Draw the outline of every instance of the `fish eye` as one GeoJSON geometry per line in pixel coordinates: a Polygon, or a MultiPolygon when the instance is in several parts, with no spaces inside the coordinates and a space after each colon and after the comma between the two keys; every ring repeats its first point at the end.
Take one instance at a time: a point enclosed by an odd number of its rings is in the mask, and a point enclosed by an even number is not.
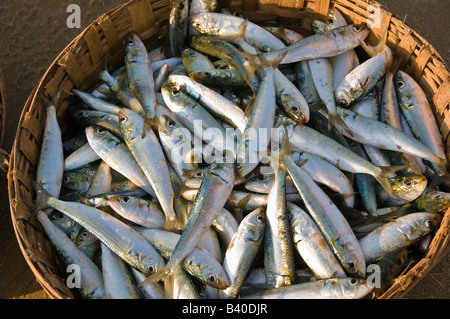
{"type": "Polygon", "coordinates": [[[433,228],[434,224],[432,220],[426,220],[424,223],[425,227],[429,229],[433,228]]]}
{"type": "Polygon", "coordinates": [[[147,270],[148,270],[148,273],[153,274],[156,270],[156,268],[152,265],[150,265],[147,270]]]}
{"type": "Polygon", "coordinates": [[[171,94],[172,92],[172,96],[178,96],[180,92],[180,91],[176,89],[172,90],[171,94]]]}
{"type": "Polygon", "coordinates": [[[128,117],[126,116],[121,116],[119,120],[121,124],[122,123],[126,123],[128,119],[128,117]]]}
{"type": "Polygon", "coordinates": [[[195,177],[203,177],[203,172],[199,172],[195,174],[195,177]]]}
{"type": "Polygon", "coordinates": [[[130,198],[127,196],[123,197],[120,199],[121,202],[125,204],[130,202],[130,198]]]}
{"type": "Polygon", "coordinates": [[[207,281],[210,283],[215,283],[216,281],[216,276],[214,275],[210,275],[207,277],[207,281]]]}
{"type": "Polygon", "coordinates": [[[435,200],[440,200],[444,197],[440,194],[436,195],[434,197],[435,200]]]}
{"type": "Polygon", "coordinates": [[[406,85],[406,83],[404,81],[400,80],[397,82],[397,87],[400,88],[400,89],[405,87],[406,85]]]}
{"type": "Polygon", "coordinates": [[[204,72],[203,75],[207,78],[211,78],[211,73],[209,72],[204,72]]]}
{"type": "Polygon", "coordinates": [[[135,41],[131,38],[130,37],[127,41],[127,44],[130,45],[134,45],[135,43],[135,41]]]}
{"type": "Polygon", "coordinates": [[[413,182],[411,179],[406,179],[405,182],[405,186],[409,187],[412,186],[413,182]]]}
{"type": "Polygon", "coordinates": [[[330,24],[332,24],[336,21],[332,18],[329,18],[327,22],[330,24]]]}
{"type": "Polygon", "coordinates": [[[168,118],[167,122],[166,122],[169,127],[173,127],[175,124],[175,122],[173,120],[169,119],[168,118]]]}
{"type": "Polygon", "coordinates": [[[349,266],[350,270],[355,270],[356,268],[356,263],[353,261],[352,261],[348,263],[348,268],[349,266]]]}
{"type": "Polygon", "coordinates": [[[295,113],[297,113],[299,111],[299,107],[295,106],[293,106],[292,108],[291,106],[291,111],[295,113]]]}
{"type": "Polygon", "coordinates": [[[264,216],[262,215],[258,215],[256,219],[257,219],[257,221],[262,223],[264,220],[264,216]]]}
{"type": "Polygon", "coordinates": [[[355,25],[354,24],[353,29],[355,32],[360,32],[362,29],[360,25],[355,25]]]}
{"type": "Polygon", "coordinates": [[[82,234],[81,232],[81,237],[84,238],[85,238],[89,235],[88,234],[87,232],[83,232],[82,234]]]}
{"type": "Polygon", "coordinates": [[[100,135],[102,135],[106,133],[106,130],[100,127],[96,129],[96,132],[100,135]]]}
{"type": "Polygon", "coordinates": [[[71,178],[69,176],[65,176],[63,180],[65,180],[63,181],[67,183],[71,181],[71,178]]]}
{"type": "Polygon", "coordinates": [[[260,175],[256,178],[260,181],[263,181],[265,178],[265,176],[261,174],[262,175],[260,175]]]}
{"type": "Polygon", "coordinates": [[[63,213],[59,213],[57,216],[57,218],[62,219],[63,219],[65,215],[63,213]]]}
{"type": "Polygon", "coordinates": [[[337,105],[340,107],[346,107],[348,106],[348,102],[344,100],[341,100],[337,102],[337,105]]]}
{"type": "Polygon", "coordinates": [[[358,280],[355,278],[353,278],[350,280],[350,284],[354,286],[358,283],[358,280]]]}

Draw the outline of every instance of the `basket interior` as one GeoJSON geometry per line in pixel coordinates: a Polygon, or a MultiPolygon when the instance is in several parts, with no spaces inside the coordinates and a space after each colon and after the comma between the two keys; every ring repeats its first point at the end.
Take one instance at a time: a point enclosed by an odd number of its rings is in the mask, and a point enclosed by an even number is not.
{"type": "MultiPolygon", "coordinates": [[[[170,10],[170,2],[166,0],[133,0],[106,13],[97,19],[66,47],[51,65],[26,102],[18,127],[11,157],[8,185],[12,219],[18,241],[26,260],[41,285],[52,298],[74,298],[72,292],[64,285],[63,266],[50,242],[46,238],[39,224],[32,215],[29,204],[34,202],[34,193],[32,184],[38,159],[45,118],[45,109],[37,94],[39,90],[51,98],[62,90],[57,112],[62,131],[70,133],[70,123],[65,122],[65,114],[68,106],[74,101],[70,93],[74,87],[85,91],[96,82],[96,75],[104,66],[105,60],[111,70],[120,66],[123,61],[124,40],[131,29],[145,42],[149,49],[164,45],[167,22],[170,10]]],[[[383,34],[388,31],[387,43],[396,55],[404,57],[402,69],[411,75],[424,89],[433,108],[445,143],[448,158],[450,123],[449,109],[450,99],[450,75],[447,67],[440,56],[424,39],[395,16],[382,8],[382,22],[380,28],[372,28],[368,40],[368,44],[376,44],[383,34]]],[[[341,11],[349,23],[365,23],[371,14],[367,9],[370,4],[377,4],[373,1],[351,0],[300,0],[292,1],[248,0],[244,1],[224,0],[220,5],[229,7],[239,12],[251,21],[263,25],[282,25],[308,35],[312,20],[317,19],[325,20],[330,8],[334,6],[341,11]]],[[[448,210],[425,258],[400,278],[382,297],[387,298],[397,298],[402,296],[448,252],[448,238],[449,212],[448,210]]]]}

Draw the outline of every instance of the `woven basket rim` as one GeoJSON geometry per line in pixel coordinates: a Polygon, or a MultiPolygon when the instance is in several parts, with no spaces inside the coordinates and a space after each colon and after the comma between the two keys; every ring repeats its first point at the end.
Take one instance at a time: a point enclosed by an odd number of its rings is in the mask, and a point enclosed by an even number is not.
{"type": "MultiPolygon", "coordinates": [[[[17,239],[21,250],[28,264],[38,281],[50,298],[60,299],[73,297],[53,287],[48,281],[48,279],[30,258],[27,253],[27,248],[18,227],[16,212],[16,182],[18,182],[16,165],[18,160],[17,158],[21,152],[19,142],[21,137],[24,120],[29,110],[35,105],[38,92],[43,86],[47,78],[51,76],[54,70],[60,68],[59,62],[66,54],[74,49],[79,45],[88,32],[94,28],[103,17],[112,17],[121,10],[125,8],[140,2],[156,2],[156,0],[131,0],[108,11],[95,20],[67,45],[49,66],[44,74],[34,88],[26,102],[22,111],[18,125],[11,154],[11,161],[8,174],[8,191],[10,202],[10,208],[12,221],[17,239]]],[[[435,251],[429,250],[424,258],[415,265],[405,274],[398,279],[380,298],[400,298],[413,288],[420,280],[424,276],[449,252],[450,248],[448,232],[448,228],[450,224],[450,208],[444,215],[445,225],[441,223],[440,233],[440,237],[434,236],[431,247],[437,247],[435,251]]],[[[398,16],[389,12],[384,6],[373,0],[353,0],[353,2],[360,2],[366,4],[375,4],[380,6],[380,8],[390,15],[390,23],[394,22],[404,26],[411,31],[412,35],[422,42],[426,48],[430,49],[430,59],[436,59],[445,69],[444,73],[450,80],[450,72],[448,66],[436,50],[422,37],[406,23],[401,20],[398,16]]],[[[327,3],[330,6],[345,0],[307,0],[299,2],[308,2],[327,3]]],[[[263,0],[259,2],[265,5],[271,5],[276,6],[290,1],[277,1],[263,0]]],[[[230,0],[221,2],[230,3],[228,2],[240,3],[240,1],[233,1],[230,0]]],[[[450,151],[447,146],[446,151],[450,151]]]]}

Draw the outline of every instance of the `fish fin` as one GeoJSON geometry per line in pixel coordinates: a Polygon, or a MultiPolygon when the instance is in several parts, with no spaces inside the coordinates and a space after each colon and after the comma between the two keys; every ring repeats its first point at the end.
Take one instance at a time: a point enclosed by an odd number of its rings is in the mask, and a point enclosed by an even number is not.
{"type": "Polygon", "coordinates": [[[250,115],[254,105],[256,93],[254,91],[253,93],[253,97],[250,102],[245,108],[244,112],[244,116],[247,118],[249,118],[250,115]]]}
{"type": "Polygon", "coordinates": [[[393,192],[391,184],[389,179],[388,176],[396,172],[404,169],[407,168],[407,165],[400,165],[398,166],[387,166],[379,167],[379,168],[381,172],[376,176],[374,176],[375,178],[381,185],[392,198],[395,199],[397,198],[397,195],[393,192]]]}
{"type": "Polygon", "coordinates": [[[386,31],[380,39],[377,45],[374,47],[367,44],[365,42],[361,40],[359,41],[361,46],[368,55],[372,58],[383,52],[386,47],[387,40],[388,34],[388,30],[386,30],[386,31]]]}
{"type": "Polygon", "coordinates": [[[342,200],[344,201],[349,198],[359,194],[358,192],[352,192],[348,193],[331,193],[327,194],[330,198],[331,199],[342,200]]]}
{"type": "Polygon", "coordinates": [[[405,58],[401,56],[398,56],[394,58],[394,61],[390,64],[389,68],[386,68],[387,72],[388,75],[393,77],[401,68],[405,60],[405,58]]]}
{"type": "Polygon", "coordinates": [[[156,283],[160,281],[166,281],[170,274],[167,273],[165,268],[164,268],[155,274],[151,275],[148,277],[137,286],[140,287],[141,287],[148,284],[156,283]]]}
{"type": "Polygon", "coordinates": [[[63,90],[64,89],[60,88],[52,99],[47,98],[41,89],[40,91],[39,89],[38,93],[40,97],[43,102],[46,109],[52,106],[56,108],[62,92],[63,90]]]}
{"type": "Polygon", "coordinates": [[[172,218],[167,216],[164,223],[163,228],[165,230],[173,232],[177,232],[181,231],[185,228],[185,224],[177,217],[172,217],[172,218]]]}
{"type": "Polygon", "coordinates": [[[334,113],[329,113],[328,116],[328,129],[330,132],[332,131],[333,127],[337,129],[336,130],[338,133],[340,131],[336,128],[339,127],[345,131],[350,137],[353,137],[353,133],[339,115],[340,114],[334,113]]]}
{"type": "Polygon", "coordinates": [[[395,210],[390,213],[389,212],[389,216],[391,216],[391,218],[397,218],[402,216],[406,213],[408,209],[412,208],[415,205],[412,203],[407,203],[407,204],[400,206],[395,210]]]}
{"type": "Polygon", "coordinates": [[[50,205],[48,205],[48,199],[52,197],[53,197],[42,185],[42,184],[35,181],[32,183],[36,193],[36,204],[33,209],[33,215],[36,215],[38,211],[43,210],[50,207],[50,205]]]}
{"type": "Polygon", "coordinates": [[[152,130],[156,132],[160,131],[164,134],[168,135],[169,133],[167,130],[157,117],[150,118],[148,117],[144,117],[144,121],[143,126],[142,133],[141,137],[144,138],[145,137],[148,130],[152,130]]]}
{"type": "Polygon", "coordinates": [[[251,198],[251,194],[250,193],[237,203],[237,204],[233,209],[233,213],[237,221],[240,222],[242,221],[244,212],[251,198]]]}
{"type": "Polygon", "coordinates": [[[432,163],[435,169],[438,176],[447,176],[448,174],[447,169],[448,165],[448,161],[447,160],[443,158],[437,157],[437,159],[436,161],[432,163]]]}
{"type": "Polygon", "coordinates": [[[94,207],[94,205],[87,199],[89,198],[93,198],[89,196],[88,197],[86,193],[80,193],[79,196],[79,198],[82,204],[85,204],[83,205],[94,207]]]}
{"type": "Polygon", "coordinates": [[[385,50],[388,36],[388,31],[387,29],[380,39],[379,43],[378,43],[375,51],[377,56],[380,53],[385,50]]]}
{"type": "Polygon", "coordinates": [[[366,44],[363,40],[361,40],[359,41],[360,45],[369,56],[370,57],[372,57],[376,56],[376,49],[375,49],[371,46],[366,44]]]}

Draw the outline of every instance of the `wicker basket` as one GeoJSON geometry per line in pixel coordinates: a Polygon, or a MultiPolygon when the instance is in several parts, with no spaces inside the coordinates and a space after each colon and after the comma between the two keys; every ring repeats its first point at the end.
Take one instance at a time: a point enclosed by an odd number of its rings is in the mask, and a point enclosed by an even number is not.
{"type": "MultiPolygon", "coordinates": [[[[64,114],[70,102],[69,92],[74,88],[87,89],[94,83],[94,76],[103,67],[106,56],[110,65],[119,64],[123,58],[124,41],[131,28],[145,41],[149,48],[163,44],[171,3],[167,0],[133,0],[106,13],[96,20],[67,46],[48,69],[27,100],[20,119],[11,155],[8,177],[9,196],[12,221],[19,245],[26,260],[39,282],[50,298],[75,298],[64,282],[64,268],[54,248],[44,234],[40,225],[32,216],[27,204],[34,201],[32,182],[38,159],[44,124],[45,109],[37,94],[39,89],[48,96],[53,97],[60,87],[64,89],[57,109],[57,113],[64,133],[67,126],[64,122],[64,114]]],[[[425,91],[433,107],[446,144],[447,156],[449,151],[450,113],[449,109],[450,97],[450,73],[442,59],[429,43],[400,20],[383,8],[381,12],[381,28],[372,28],[368,41],[372,45],[388,30],[388,44],[395,53],[405,58],[402,68],[416,79],[425,91]]],[[[333,5],[342,12],[349,22],[359,23],[366,22],[370,15],[367,9],[369,5],[378,3],[368,0],[244,0],[224,0],[220,4],[233,8],[251,21],[265,25],[277,24],[309,32],[312,19],[324,19],[333,5]]],[[[400,298],[437,264],[449,250],[449,238],[450,210],[445,213],[442,223],[433,240],[426,256],[406,273],[398,279],[380,298],[400,298]]]]}

